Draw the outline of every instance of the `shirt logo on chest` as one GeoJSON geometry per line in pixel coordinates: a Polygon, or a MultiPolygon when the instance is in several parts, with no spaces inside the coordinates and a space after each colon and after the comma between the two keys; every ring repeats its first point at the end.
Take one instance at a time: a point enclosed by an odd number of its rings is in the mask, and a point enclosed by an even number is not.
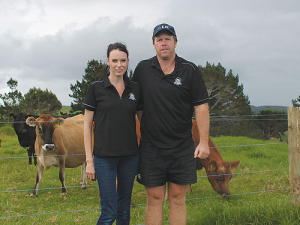
{"type": "Polygon", "coordinates": [[[181,78],[177,77],[174,82],[174,84],[178,86],[181,85],[182,85],[181,78]]]}
{"type": "Polygon", "coordinates": [[[132,93],[129,94],[129,99],[132,100],[136,100],[135,95],[132,93]]]}

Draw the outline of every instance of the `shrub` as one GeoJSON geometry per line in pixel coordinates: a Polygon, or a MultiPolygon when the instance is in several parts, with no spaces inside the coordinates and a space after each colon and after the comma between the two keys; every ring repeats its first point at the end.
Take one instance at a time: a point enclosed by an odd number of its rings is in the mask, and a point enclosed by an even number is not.
{"type": "Polygon", "coordinates": [[[10,125],[6,125],[2,127],[0,127],[0,133],[1,137],[3,135],[11,136],[15,135],[15,133],[14,128],[10,125]]]}

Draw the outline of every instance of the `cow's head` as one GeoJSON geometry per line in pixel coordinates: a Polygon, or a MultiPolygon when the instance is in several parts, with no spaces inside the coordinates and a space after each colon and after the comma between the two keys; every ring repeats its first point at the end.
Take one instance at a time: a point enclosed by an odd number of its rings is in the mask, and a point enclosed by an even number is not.
{"type": "Polygon", "coordinates": [[[51,151],[55,149],[55,145],[53,143],[52,139],[54,131],[59,125],[63,124],[64,120],[65,119],[59,118],[53,118],[49,115],[47,114],[43,114],[45,115],[42,115],[36,119],[33,117],[27,117],[26,122],[29,126],[36,127],[36,141],[37,141],[41,142],[42,148],[43,150],[47,151],[51,151]]]}
{"type": "Polygon", "coordinates": [[[26,120],[27,116],[22,113],[19,113],[15,114],[11,113],[10,116],[10,118],[14,119],[13,127],[14,127],[16,133],[19,134],[26,134],[27,132],[25,120],[26,120]]]}
{"type": "Polygon", "coordinates": [[[230,198],[229,185],[229,181],[231,180],[232,176],[232,170],[233,170],[239,165],[240,161],[241,160],[239,160],[232,162],[223,162],[225,161],[218,162],[214,160],[210,160],[207,168],[205,168],[207,173],[208,179],[215,191],[223,197],[228,199],[230,198]]]}

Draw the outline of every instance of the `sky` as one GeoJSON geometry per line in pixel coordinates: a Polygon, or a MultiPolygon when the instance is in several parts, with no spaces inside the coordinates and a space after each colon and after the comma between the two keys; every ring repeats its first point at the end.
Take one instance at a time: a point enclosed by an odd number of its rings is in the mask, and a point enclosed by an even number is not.
{"type": "Polygon", "coordinates": [[[244,94],[248,96],[251,105],[258,106],[268,105],[277,106],[292,106],[291,100],[300,97],[300,0],[294,0],[163,0],[133,0],[127,1],[113,0],[50,0],[0,0],[0,93],[9,93],[7,82],[10,78],[18,81],[18,90],[24,95],[33,87],[39,88],[53,92],[63,105],[68,105],[75,100],[69,97],[71,93],[70,84],[75,84],[77,80],[81,82],[87,63],[94,59],[105,63],[107,46],[115,42],[122,42],[126,44],[129,51],[129,69],[134,70],[139,61],[149,58],[155,55],[151,37],[154,27],[161,23],[167,23],[175,27],[178,39],[176,54],[198,65],[205,66],[207,62],[215,65],[219,63],[228,71],[232,70],[233,74],[239,76],[239,82],[244,88],[244,94]]]}

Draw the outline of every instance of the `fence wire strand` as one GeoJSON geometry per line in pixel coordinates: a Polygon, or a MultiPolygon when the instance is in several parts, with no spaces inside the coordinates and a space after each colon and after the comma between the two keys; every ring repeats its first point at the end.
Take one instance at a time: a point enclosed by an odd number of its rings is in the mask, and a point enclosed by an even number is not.
{"type": "MultiPolygon", "coordinates": [[[[219,116],[215,116],[211,115],[210,118],[212,120],[218,120],[218,121],[222,120],[222,119],[227,121],[229,119],[234,120],[232,119],[237,119],[241,118],[243,120],[277,120],[275,121],[286,120],[287,122],[287,114],[277,114],[259,115],[255,114],[253,115],[229,115],[227,116],[223,115],[219,116]],[[262,118],[267,117],[277,117],[280,116],[285,117],[285,119],[279,119],[273,118],[275,119],[270,118],[266,119],[262,119],[262,118]],[[244,119],[246,118],[255,118],[253,119],[244,119]]],[[[10,124],[23,123],[27,121],[0,121],[0,124],[10,124]]],[[[83,120],[75,120],[69,119],[73,117],[69,117],[67,118],[63,118],[64,120],[67,119],[67,121],[85,121],[83,120]]],[[[54,122],[52,121],[42,121],[38,123],[54,122]]],[[[56,116],[52,118],[61,118],[63,117],[56,116]]],[[[195,119],[194,116],[193,119],[195,119]]]]}
{"type": "MultiPolygon", "coordinates": [[[[0,219],[7,219],[25,217],[35,216],[48,215],[54,214],[71,213],[80,212],[96,210],[101,210],[101,208],[91,208],[93,209],[88,209],[72,210],[64,211],[52,212],[40,213],[32,214],[16,215],[12,216],[0,217],[0,219]]],[[[290,189],[288,188],[283,188],[285,189],[280,189],[266,190],[253,192],[241,193],[231,194],[231,196],[236,196],[250,194],[255,194],[262,193],[260,194],[271,192],[283,191],[287,191],[290,189]]],[[[205,197],[195,198],[186,199],[186,201],[200,200],[214,198],[221,198],[221,196],[209,196],[205,197]]],[[[143,206],[148,205],[145,203],[142,203],[138,204],[134,204],[134,206],[143,206]]]]}
{"type": "MultiPolygon", "coordinates": [[[[239,145],[233,145],[225,146],[209,147],[210,148],[223,148],[238,147],[242,147],[257,146],[274,145],[283,145],[286,143],[266,143],[262,144],[255,144],[239,145]]],[[[84,154],[67,154],[65,155],[53,155],[41,156],[44,157],[54,157],[69,156],[73,156],[86,155],[84,154]]],[[[0,157],[0,160],[13,159],[21,159],[28,158],[28,156],[21,156],[19,157],[0,157]]],[[[32,156],[32,158],[37,157],[38,159],[38,156],[32,156]]]]}
{"type": "MultiPolygon", "coordinates": [[[[268,172],[281,171],[287,170],[290,168],[283,168],[283,169],[265,170],[261,171],[243,172],[228,174],[209,175],[205,175],[201,176],[202,175],[197,176],[197,178],[204,178],[220,176],[233,175],[253,174],[258,173],[264,173],[268,172]]],[[[10,190],[0,191],[0,193],[5,193],[22,192],[27,192],[35,190],[36,189],[24,189],[22,190],[10,190]]],[[[45,190],[51,190],[60,189],[63,187],[54,187],[50,188],[41,188],[37,189],[40,191],[45,190]]],[[[73,188],[80,188],[83,186],[66,186],[66,189],[73,188]]],[[[94,187],[99,185],[88,185],[85,187],[94,187]]],[[[137,183],[136,180],[135,183],[137,183]]]]}

